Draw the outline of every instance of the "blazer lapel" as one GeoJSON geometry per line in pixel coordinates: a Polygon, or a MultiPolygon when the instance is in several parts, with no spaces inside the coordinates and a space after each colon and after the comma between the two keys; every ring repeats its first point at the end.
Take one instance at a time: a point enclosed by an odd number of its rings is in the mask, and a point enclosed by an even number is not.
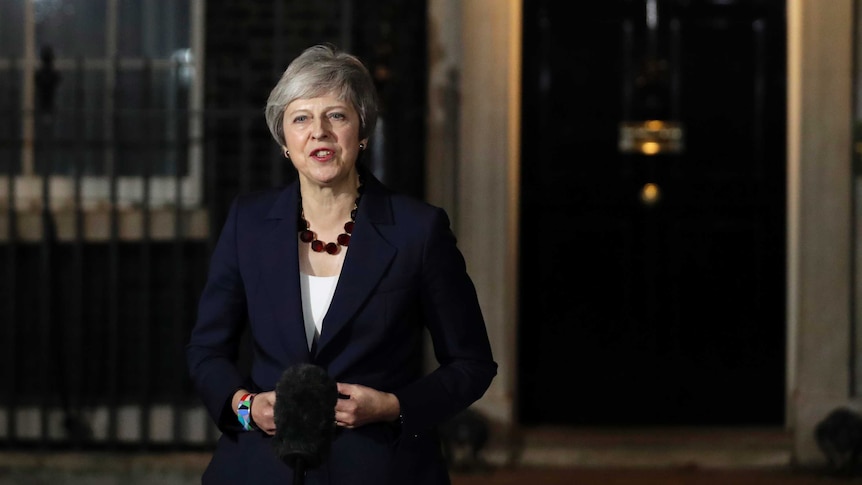
{"type": "Polygon", "coordinates": [[[299,273],[297,231],[298,216],[298,183],[293,183],[283,190],[266,217],[268,223],[272,225],[261,246],[263,263],[261,284],[269,294],[268,300],[273,306],[273,320],[276,324],[275,334],[292,360],[298,358],[305,362],[311,361],[307,343],[303,317],[299,273]]]}
{"type": "Polygon", "coordinates": [[[320,353],[346,325],[373,291],[389,266],[397,251],[378,231],[377,226],[381,224],[392,224],[392,216],[389,204],[389,196],[383,187],[370,173],[366,173],[365,189],[357,216],[356,226],[352,235],[349,248],[329,310],[324,319],[321,334],[316,347],[316,354],[320,353]]]}

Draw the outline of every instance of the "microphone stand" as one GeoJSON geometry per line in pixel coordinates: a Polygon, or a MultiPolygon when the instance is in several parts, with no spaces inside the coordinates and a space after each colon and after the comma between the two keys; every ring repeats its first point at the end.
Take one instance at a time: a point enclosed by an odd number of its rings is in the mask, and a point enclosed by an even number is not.
{"type": "Polygon", "coordinates": [[[294,464],[294,479],[293,481],[294,485],[304,485],[305,471],[305,460],[298,456],[294,464]]]}
{"type": "Polygon", "coordinates": [[[308,468],[308,464],[314,462],[314,456],[308,453],[299,451],[294,451],[284,457],[288,464],[294,468],[294,477],[293,481],[294,485],[304,485],[305,481],[305,475],[308,468]]]}

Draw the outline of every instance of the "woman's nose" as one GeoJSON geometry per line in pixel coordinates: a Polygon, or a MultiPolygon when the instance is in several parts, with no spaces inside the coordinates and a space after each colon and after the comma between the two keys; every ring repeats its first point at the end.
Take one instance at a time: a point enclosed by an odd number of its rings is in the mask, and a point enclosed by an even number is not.
{"type": "Polygon", "coordinates": [[[319,118],[313,123],[312,138],[317,139],[325,138],[328,134],[328,127],[325,118],[319,118]]]}

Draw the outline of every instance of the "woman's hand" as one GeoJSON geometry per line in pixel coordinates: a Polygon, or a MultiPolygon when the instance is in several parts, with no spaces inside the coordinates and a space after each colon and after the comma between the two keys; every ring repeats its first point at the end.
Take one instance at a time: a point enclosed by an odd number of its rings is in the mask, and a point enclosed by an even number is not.
{"type": "Polygon", "coordinates": [[[274,420],[274,407],[276,396],[274,391],[269,391],[256,394],[252,403],[251,412],[254,423],[257,427],[269,435],[274,435],[276,428],[274,420]]]}
{"type": "Polygon", "coordinates": [[[337,383],[338,393],[347,397],[338,399],[335,409],[335,418],[337,426],[349,428],[356,428],[370,423],[396,420],[400,413],[400,403],[394,394],[378,391],[369,387],[355,384],[337,383]]]}
{"type": "MultiPolygon", "coordinates": [[[[275,391],[256,393],[252,401],[250,412],[254,425],[269,435],[274,435],[275,431],[274,415],[275,391]]],[[[232,401],[232,406],[235,414],[237,411],[238,403],[242,396],[249,391],[240,388],[234,395],[232,401]]]]}

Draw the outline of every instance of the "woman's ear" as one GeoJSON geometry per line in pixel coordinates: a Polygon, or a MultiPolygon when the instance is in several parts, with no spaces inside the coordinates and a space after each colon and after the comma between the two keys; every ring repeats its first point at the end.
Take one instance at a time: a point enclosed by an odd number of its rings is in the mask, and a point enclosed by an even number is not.
{"type": "Polygon", "coordinates": [[[361,151],[366,149],[368,146],[368,138],[366,138],[359,141],[359,147],[361,151]]]}

